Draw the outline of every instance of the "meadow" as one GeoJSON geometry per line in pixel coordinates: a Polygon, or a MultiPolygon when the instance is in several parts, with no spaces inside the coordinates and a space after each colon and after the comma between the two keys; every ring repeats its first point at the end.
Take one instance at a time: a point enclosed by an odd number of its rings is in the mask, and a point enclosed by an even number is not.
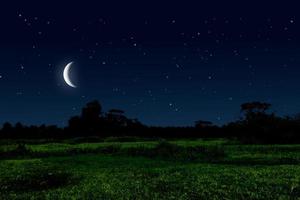
{"type": "Polygon", "coordinates": [[[24,141],[20,142],[2,141],[0,145],[0,199],[145,199],[278,199],[300,199],[300,145],[249,145],[241,144],[237,141],[222,139],[175,140],[171,141],[157,140],[142,141],[129,139],[110,138],[105,140],[94,143],[78,140],[68,140],[60,142],[55,141],[49,142],[44,141],[36,142],[24,141]]]}

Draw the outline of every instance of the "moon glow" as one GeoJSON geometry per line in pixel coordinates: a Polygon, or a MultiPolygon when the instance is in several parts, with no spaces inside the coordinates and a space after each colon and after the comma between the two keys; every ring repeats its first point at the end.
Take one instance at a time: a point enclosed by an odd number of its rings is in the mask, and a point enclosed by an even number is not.
{"type": "Polygon", "coordinates": [[[71,66],[73,63],[74,62],[69,62],[71,63],[68,63],[64,69],[63,74],[64,81],[71,87],[76,88],[76,85],[73,84],[70,78],[70,70],[71,66]]]}

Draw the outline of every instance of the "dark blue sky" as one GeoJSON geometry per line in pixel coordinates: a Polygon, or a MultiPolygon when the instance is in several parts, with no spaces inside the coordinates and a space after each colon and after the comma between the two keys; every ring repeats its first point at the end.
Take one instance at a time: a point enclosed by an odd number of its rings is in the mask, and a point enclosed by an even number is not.
{"type": "Polygon", "coordinates": [[[90,100],[99,99],[105,111],[111,108],[124,109],[129,117],[137,118],[147,125],[192,125],[195,120],[209,120],[217,124],[222,124],[239,118],[239,105],[244,102],[257,100],[271,102],[274,111],[280,115],[292,115],[300,112],[300,17],[297,10],[297,5],[283,5],[246,4],[220,4],[210,5],[206,3],[158,4],[116,3],[95,2],[70,3],[70,2],[31,4],[27,2],[20,2],[13,5],[6,5],[1,8],[0,57],[0,122],[8,121],[15,122],[20,121],[27,124],[52,124],[65,125],[70,116],[79,114],[82,106],[90,100]],[[79,88],[73,89],[64,83],[62,73],[64,66],[73,60],[72,79],[79,88]]]}

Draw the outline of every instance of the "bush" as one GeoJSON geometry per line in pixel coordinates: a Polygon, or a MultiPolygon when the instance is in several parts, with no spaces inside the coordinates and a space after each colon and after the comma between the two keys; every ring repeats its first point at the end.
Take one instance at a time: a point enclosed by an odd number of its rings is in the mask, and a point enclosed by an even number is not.
{"type": "Polygon", "coordinates": [[[213,161],[211,162],[223,160],[224,159],[226,155],[223,147],[219,146],[210,146],[205,148],[204,149],[204,159],[206,159],[208,161],[213,161]]]}
{"type": "Polygon", "coordinates": [[[167,142],[168,141],[161,141],[153,148],[142,147],[144,146],[138,147],[133,147],[126,149],[126,151],[127,155],[132,156],[143,156],[153,158],[158,158],[170,160],[185,161],[197,161],[195,160],[204,161],[219,161],[223,160],[225,156],[226,156],[223,148],[219,146],[205,146],[187,147],[181,146],[167,142]]]}
{"type": "Polygon", "coordinates": [[[21,144],[18,144],[14,152],[15,154],[20,155],[24,155],[31,152],[30,151],[30,150],[25,147],[27,146],[23,143],[19,143],[21,144]]]}
{"type": "Polygon", "coordinates": [[[27,148],[25,144],[21,143],[20,143],[13,149],[11,149],[7,151],[1,151],[0,154],[0,158],[3,159],[10,158],[14,157],[21,156],[29,155],[31,152],[31,150],[27,148]]]}
{"type": "Polygon", "coordinates": [[[24,165],[21,170],[16,171],[12,170],[7,170],[5,174],[1,174],[0,183],[0,193],[12,191],[24,191],[44,190],[48,189],[61,187],[69,184],[74,182],[75,180],[74,176],[70,173],[56,166],[51,166],[43,164],[32,164],[30,165],[24,165]]]}
{"type": "Polygon", "coordinates": [[[107,145],[109,146],[100,147],[95,150],[96,152],[106,154],[115,154],[120,153],[121,149],[121,146],[119,145],[107,145]]]}

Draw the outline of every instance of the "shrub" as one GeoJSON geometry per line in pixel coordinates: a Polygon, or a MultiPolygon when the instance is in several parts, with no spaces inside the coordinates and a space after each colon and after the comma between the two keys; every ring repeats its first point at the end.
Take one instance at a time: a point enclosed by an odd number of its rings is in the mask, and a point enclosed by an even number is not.
{"type": "Polygon", "coordinates": [[[24,154],[30,153],[30,152],[29,148],[28,150],[25,144],[23,143],[19,143],[16,148],[14,152],[15,154],[20,155],[26,155],[24,154]]]}
{"type": "Polygon", "coordinates": [[[224,159],[226,155],[223,147],[219,146],[209,146],[204,149],[204,156],[205,154],[204,158],[209,161],[219,161],[224,159]]]}
{"type": "Polygon", "coordinates": [[[105,154],[115,154],[120,153],[121,149],[121,146],[119,145],[107,145],[109,146],[100,147],[95,150],[97,152],[105,154]]]}
{"type": "Polygon", "coordinates": [[[18,143],[16,147],[7,151],[4,151],[0,152],[0,155],[1,159],[11,158],[13,157],[29,155],[31,152],[31,150],[27,148],[25,144],[23,143],[18,143]]]}
{"type": "Polygon", "coordinates": [[[197,160],[202,161],[200,160],[207,161],[219,161],[223,159],[224,159],[225,155],[224,149],[222,147],[218,146],[205,146],[187,147],[181,146],[167,142],[168,141],[161,141],[153,148],[142,147],[144,146],[127,148],[126,150],[126,154],[130,156],[143,156],[153,158],[158,158],[170,160],[185,161],[195,161],[197,160]]]}
{"type": "Polygon", "coordinates": [[[7,170],[11,173],[1,174],[0,183],[0,193],[12,191],[24,191],[43,190],[61,187],[72,183],[76,180],[74,176],[70,173],[56,166],[51,166],[43,164],[35,164],[31,165],[27,165],[23,166],[22,170],[17,171],[13,171],[7,170]]]}

